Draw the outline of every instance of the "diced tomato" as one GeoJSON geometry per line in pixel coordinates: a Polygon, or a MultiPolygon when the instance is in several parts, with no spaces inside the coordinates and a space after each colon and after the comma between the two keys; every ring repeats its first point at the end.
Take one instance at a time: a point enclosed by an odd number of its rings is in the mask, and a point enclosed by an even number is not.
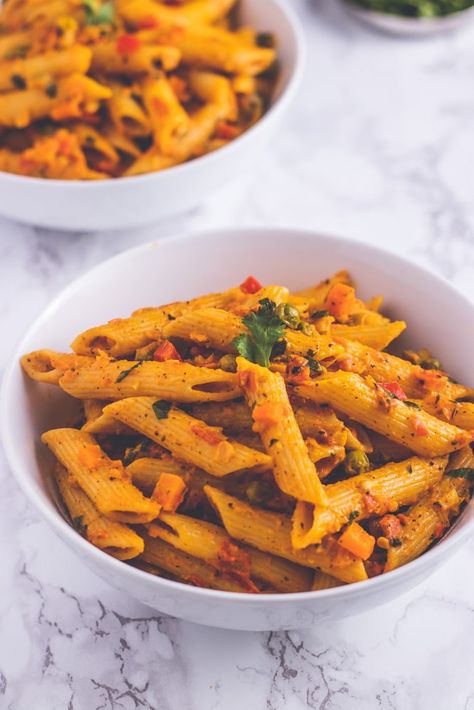
{"type": "Polygon", "coordinates": [[[173,344],[169,340],[165,340],[155,349],[153,356],[153,360],[160,362],[164,362],[170,360],[183,361],[180,355],[173,344]]]}
{"type": "Polygon", "coordinates": [[[401,400],[406,400],[407,396],[405,392],[397,382],[383,382],[385,383],[380,383],[383,388],[393,394],[397,398],[401,400]]]}
{"type": "Polygon", "coordinates": [[[211,445],[216,446],[225,440],[219,433],[211,428],[207,428],[203,426],[199,425],[192,425],[191,430],[194,434],[211,445]]]}
{"type": "Polygon", "coordinates": [[[261,290],[262,286],[259,281],[252,276],[249,276],[240,286],[241,291],[247,294],[254,294],[261,290]]]}
{"type": "Polygon", "coordinates": [[[130,34],[123,34],[118,36],[116,43],[116,47],[119,54],[128,54],[136,52],[141,46],[141,42],[140,38],[134,35],[130,34]]]}
{"type": "Polygon", "coordinates": [[[218,565],[223,574],[235,580],[243,586],[248,592],[255,593],[259,592],[258,588],[250,577],[250,558],[248,552],[229,541],[225,541],[220,545],[217,557],[218,559],[218,565]]]}
{"type": "Polygon", "coordinates": [[[440,537],[443,533],[445,529],[445,525],[441,522],[438,522],[434,530],[433,534],[436,539],[440,537]]]}
{"type": "Polygon", "coordinates": [[[415,414],[412,419],[414,430],[415,436],[426,436],[429,432],[424,423],[417,413],[415,414]]]}

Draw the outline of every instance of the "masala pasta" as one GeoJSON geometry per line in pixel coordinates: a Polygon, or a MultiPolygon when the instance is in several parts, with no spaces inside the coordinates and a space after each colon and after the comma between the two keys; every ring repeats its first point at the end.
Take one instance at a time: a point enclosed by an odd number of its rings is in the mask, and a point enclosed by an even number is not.
{"type": "Polygon", "coordinates": [[[0,170],[35,177],[66,180],[93,180],[135,175],[162,170],[206,154],[228,144],[260,120],[270,104],[277,73],[277,51],[273,35],[237,24],[238,0],[186,0],[170,3],[165,0],[9,0],[0,5],[0,170]]]}
{"type": "MultiPolygon", "coordinates": [[[[77,404],[79,417],[43,434],[42,440],[56,459],[52,469],[65,512],[78,532],[102,551],[150,573],[193,585],[241,593],[313,592],[365,580],[390,571],[420,556],[449,530],[470,498],[474,477],[473,431],[474,390],[452,380],[428,350],[397,352],[392,343],[407,326],[403,320],[392,321],[381,313],[382,297],[360,300],[348,272],[342,271],[316,285],[297,292],[248,277],[240,286],[179,302],[140,309],[129,316],[89,328],[74,339],[71,353],[37,350],[22,357],[23,372],[39,387],[56,387],[77,404]]],[[[194,22],[196,5],[215,19],[211,9],[226,5],[201,1],[181,6],[186,22],[194,22]]],[[[189,56],[199,51],[182,42],[189,56]]],[[[166,129],[160,126],[160,139],[166,143],[166,129]]],[[[149,10],[150,3],[129,3],[149,10]]]]}

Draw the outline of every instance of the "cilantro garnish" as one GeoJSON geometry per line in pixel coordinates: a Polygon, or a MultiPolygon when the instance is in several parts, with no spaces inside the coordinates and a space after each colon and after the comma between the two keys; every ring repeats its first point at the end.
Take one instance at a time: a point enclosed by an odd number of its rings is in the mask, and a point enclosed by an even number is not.
{"type": "Polygon", "coordinates": [[[114,3],[110,1],[101,5],[95,0],[83,0],[83,6],[86,16],[85,23],[89,25],[113,24],[115,17],[114,3]]]}
{"type": "Polygon", "coordinates": [[[169,412],[172,406],[172,403],[164,400],[158,400],[153,403],[152,407],[156,417],[159,420],[168,418],[169,412]]]}
{"type": "Polygon", "coordinates": [[[474,468],[466,467],[462,468],[454,469],[446,472],[446,475],[452,477],[458,477],[463,478],[471,482],[474,482],[474,468]]]}
{"type": "Polygon", "coordinates": [[[408,400],[403,400],[403,403],[407,406],[420,410],[422,409],[420,405],[415,402],[408,400]]]}
{"type": "Polygon", "coordinates": [[[349,524],[353,522],[359,515],[360,514],[358,510],[352,510],[348,517],[348,522],[349,524]]]}
{"type": "Polygon", "coordinates": [[[130,373],[141,365],[143,361],[139,361],[129,368],[125,370],[122,371],[118,376],[115,382],[118,383],[122,382],[130,373]]]}
{"type": "Polygon", "coordinates": [[[238,336],[231,342],[238,354],[239,354],[248,360],[256,363],[264,367],[269,367],[272,350],[274,346],[284,333],[285,325],[281,319],[276,313],[276,304],[266,297],[259,302],[260,306],[257,312],[252,312],[246,315],[243,319],[243,323],[251,333],[243,333],[238,336]]]}

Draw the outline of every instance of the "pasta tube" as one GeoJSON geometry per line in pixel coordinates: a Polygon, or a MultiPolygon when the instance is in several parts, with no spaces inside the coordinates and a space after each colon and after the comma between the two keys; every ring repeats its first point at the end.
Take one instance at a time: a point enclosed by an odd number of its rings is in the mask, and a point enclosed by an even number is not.
{"type": "Polygon", "coordinates": [[[336,337],[341,337],[357,341],[361,343],[377,350],[383,350],[406,329],[406,323],[403,321],[392,322],[368,325],[346,325],[334,324],[331,328],[331,334],[336,337]]]}
{"type": "Polygon", "coordinates": [[[232,537],[256,548],[304,566],[318,569],[342,581],[353,582],[364,580],[367,576],[363,562],[340,548],[336,549],[329,546],[312,546],[302,550],[294,550],[291,541],[291,521],[283,515],[255,508],[211,486],[205,486],[205,492],[217,511],[228,534],[232,537]]]}
{"type": "Polygon", "coordinates": [[[48,431],[40,438],[49,448],[72,478],[90,499],[101,513],[112,520],[125,523],[146,523],[156,518],[159,512],[159,506],[155,501],[145,498],[139,490],[131,484],[120,462],[109,459],[90,434],[74,429],[65,428],[48,431]]]}
{"type": "Polygon", "coordinates": [[[89,366],[76,369],[67,370],[59,381],[61,388],[73,397],[84,399],[96,398],[113,400],[135,396],[146,396],[184,402],[222,401],[234,398],[239,394],[236,376],[222,370],[199,367],[174,360],[164,362],[146,361],[110,361],[100,358],[89,366]]]}
{"type": "Polygon", "coordinates": [[[159,568],[185,582],[197,586],[224,591],[237,592],[248,592],[247,588],[237,580],[224,576],[214,567],[177,549],[161,540],[145,536],[145,550],[139,559],[159,568]]]}
{"type": "Polygon", "coordinates": [[[94,504],[83,491],[74,481],[63,466],[57,465],[56,478],[61,496],[68,511],[74,527],[79,532],[85,536],[88,541],[108,554],[120,560],[128,560],[136,557],[142,553],[144,548],[143,539],[133,530],[124,524],[113,521],[101,514],[94,504]]]}
{"type": "Polygon", "coordinates": [[[42,54],[25,58],[20,58],[5,62],[0,62],[0,91],[6,91],[16,89],[20,80],[24,88],[39,86],[38,82],[43,79],[45,89],[49,85],[53,77],[74,74],[85,74],[88,70],[91,62],[92,52],[88,47],[78,45],[63,50],[46,52],[42,54]]]}
{"type": "Polygon", "coordinates": [[[58,385],[60,379],[64,374],[66,370],[73,370],[84,366],[89,365],[93,362],[93,358],[85,356],[80,356],[68,353],[59,353],[55,351],[46,349],[42,349],[24,355],[21,359],[21,365],[25,373],[32,379],[41,382],[58,385]]]}
{"type": "MultiPolygon", "coordinates": [[[[384,571],[389,571],[409,562],[421,555],[436,539],[440,537],[449,524],[452,518],[458,514],[461,506],[469,497],[470,482],[465,478],[446,475],[439,483],[405,514],[404,521],[396,546],[391,545],[388,550],[386,563],[384,571]]],[[[466,447],[453,455],[448,467],[448,471],[463,468],[474,468],[474,456],[470,447],[466,447]]]]}
{"type": "Polygon", "coordinates": [[[376,385],[372,386],[359,375],[346,372],[340,372],[314,381],[309,385],[296,386],[295,391],[298,395],[321,404],[326,402],[349,417],[398,443],[403,445],[421,456],[441,456],[461,448],[471,441],[472,437],[468,432],[441,421],[421,410],[416,409],[395,398],[391,398],[376,385]]]}
{"type": "Polygon", "coordinates": [[[283,492],[297,499],[324,506],[327,502],[324,488],[319,479],[314,465],[310,458],[290,404],[283,378],[277,373],[273,373],[268,369],[249,362],[239,356],[237,360],[239,380],[248,403],[252,409],[253,427],[260,435],[268,454],[271,458],[273,471],[276,483],[283,492]]]}
{"type": "Polygon", "coordinates": [[[282,559],[247,546],[239,546],[233,542],[227,533],[217,525],[178,514],[161,513],[160,519],[165,525],[153,524],[147,527],[150,536],[159,538],[179,549],[216,567],[223,573],[249,582],[253,579],[266,582],[277,592],[309,591],[313,575],[309,570],[282,559]]]}
{"type": "Polygon", "coordinates": [[[325,486],[328,502],[327,508],[321,508],[298,502],[294,515],[293,544],[298,550],[312,544],[319,544],[326,534],[338,532],[344,525],[354,519],[360,520],[375,515],[380,516],[388,512],[395,512],[399,507],[417,502],[421,496],[440,480],[447,463],[447,457],[428,459],[413,457],[398,463],[390,463],[380,468],[325,486]]]}
{"type": "Polygon", "coordinates": [[[258,466],[269,467],[270,458],[266,455],[223,437],[221,431],[210,427],[182,411],[175,408],[170,409],[167,403],[155,402],[153,397],[132,397],[114,403],[105,408],[104,412],[133,428],[165,448],[178,458],[201,468],[214,476],[225,476],[232,472],[258,466]]]}

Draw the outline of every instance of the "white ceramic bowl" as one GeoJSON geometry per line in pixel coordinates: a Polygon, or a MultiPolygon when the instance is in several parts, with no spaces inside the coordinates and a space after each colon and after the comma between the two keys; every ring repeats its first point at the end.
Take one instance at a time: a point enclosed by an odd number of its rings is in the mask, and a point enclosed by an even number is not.
{"type": "Polygon", "coordinates": [[[410,17],[370,10],[359,6],[350,0],[342,0],[343,4],[351,15],[365,24],[385,33],[408,37],[426,37],[448,31],[452,31],[461,27],[470,21],[474,20],[474,8],[469,8],[445,16],[429,18],[410,17]]]}
{"type": "Polygon", "coordinates": [[[294,230],[249,229],[203,233],[145,245],[118,255],[84,275],[64,291],[34,323],[21,342],[6,373],[1,398],[0,420],[4,446],[11,470],[35,508],[83,562],[118,589],[163,612],[195,622],[227,628],[264,630],[306,627],[325,620],[333,620],[367,610],[399,595],[429,575],[462,544],[474,526],[474,502],[470,504],[451,533],[430,551],[404,567],[368,581],[324,591],[262,596],[218,592],[184,585],[146,574],[106,555],[79,536],[62,517],[49,492],[48,471],[52,463],[38,442],[42,431],[63,425],[65,395],[55,388],[25,380],[19,365],[19,355],[43,346],[64,351],[77,332],[111,318],[126,315],[138,307],[174,301],[240,283],[251,272],[264,283],[280,283],[295,288],[309,285],[343,267],[349,268],[363,297],[384,293],[389,312],[408,321],[409,342],[416,347],[429,346],[455,377],[472,385],[474,306],[443,280],[390,253],[363,244],[294,230]]]}
{"type": "Polygon", "coordinates": [[[277,129],[281,119],[290,106],[302,74],[304,47],[301,31],[289,3],[282,0],[239,0],[239,21],[259,30],[273,32],[277,40],[280,71],[271,108],[258,123],[230,144],[212,153],[161,172],[101,181],[73,181],[51,180],[21,176],[0,172],[0,214],[18,221],[43,227],[67,230],[108,230],[134,227],[190,210],[213,196],[224,183],[228,185],[244,173],[249,174],[277,129]]]}

